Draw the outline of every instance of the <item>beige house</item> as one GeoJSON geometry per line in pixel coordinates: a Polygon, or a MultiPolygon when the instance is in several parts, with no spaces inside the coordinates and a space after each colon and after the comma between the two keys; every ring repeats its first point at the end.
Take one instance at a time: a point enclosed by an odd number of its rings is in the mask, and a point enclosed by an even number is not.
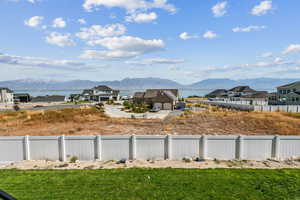
{"type": "Polygon", "coordinates": [[[7,88],[0,88],[0,104],[13,104],[14,102],[14,100],[13,91],[7,88]]]}
{"type": "Polygon", "coordinates": [[[278,104],[293,105],[300,105],[300,81],[299,81],[297,82],[296,82],[289,84],[277,87],[277,102],[278,104]]]}
{"type": "Polygon", "coordinates": [[[162,110],[172,110],[176,107],[175,106],[178,101],[179,94],[178,89],[149,89],[145,91],[147,92],[137,92],[134,94],[133,101],[135,103],[144,103],[149,105],[153,108],[158,108],[162,110]]]}

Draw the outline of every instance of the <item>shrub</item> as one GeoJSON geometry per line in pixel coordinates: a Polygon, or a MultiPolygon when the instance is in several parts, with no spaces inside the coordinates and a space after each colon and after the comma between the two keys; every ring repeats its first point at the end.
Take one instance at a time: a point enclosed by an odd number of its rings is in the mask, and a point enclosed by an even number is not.
{"type": "Polygon", "coordinates": [[[72,156],[70,159],[70,163],[77,163],[75,162],[79,159],[78,158],[77,156],[72,156]]]}

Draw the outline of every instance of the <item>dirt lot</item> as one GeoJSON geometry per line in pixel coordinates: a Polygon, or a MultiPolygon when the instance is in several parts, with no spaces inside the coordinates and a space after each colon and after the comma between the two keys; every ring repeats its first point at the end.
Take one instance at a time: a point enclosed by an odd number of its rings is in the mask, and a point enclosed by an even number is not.
{"type": "Polygon", "coordinates": [[[191,161],[187,162],[183,160],[162,160],[158,161],[154,160],[145,161],[139,160],[130,161],[126,161],[126,163],[120,163],[117,161],[77,161],[73,163],[69,162],[51,161],[40,160],[34,161],[24,161],[12,163],[4,164],[0,164],[0,169],[18,169],[22,170],[37,169],[95,169],[103,169],[126,168],[170,168],[199,168],[203,169],[212,168],[240,168],[269,169],[292,168],[300,168],[300,163],[299,158],[295,160],[287,160],[283,161],[271,160],[260,161],[232,160],[227,161],[215,160],[207,160],[198,162],[196,161],[191,161]]]}
{"type": "Polygon", "coordinates": [[[41,136],[46,135],[95,135],[99,134],[104,135],[127,135],[131,134],[150,135],[173,134],[182,135],[194,135],[198,134],[221,135],[237,135],[241,134],[250,135],[272,135],[276,134],[287,135],[300,135],[300,114],[274,113],[263,113],[247,112],[227,111],[209,107],[206,111],[197,113],[186,113],[178,117],[163,119],[133,119],[111,118],[107,117],[100,111],[95,108],[82,108],[80,109],[68,109],[57,111],[32,111],[10,112],[0,114],[0,136],[37,135],[41,136]]]}

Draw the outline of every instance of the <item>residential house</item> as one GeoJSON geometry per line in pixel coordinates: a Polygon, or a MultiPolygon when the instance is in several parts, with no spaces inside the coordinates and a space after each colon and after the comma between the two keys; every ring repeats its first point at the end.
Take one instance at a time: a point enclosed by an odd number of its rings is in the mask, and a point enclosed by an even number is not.
{"type": "Polygon", "coordinates": [[[277,87],[277,104],[288,105],[300,105],[300,81],[292,83],[277,87]]]}
{"type": "Polygon", "coordinates": [[[99,102],[103,101],[114,100],[118,101],[120,99],[119,90],[114,90],[111,88],[107,86],[103,85],[99,85],[91,89],[87,89],[82,92],[81,96],[82,96],[84,100],[91,101],[95,101],[99,102]]]}
{"type": "Polygon", "coordinates": [[[26,93],[15,93],[14,96],[14,102],[27,103],[31,101],[31,97],[30,94],[26,93]]]}
{"type": "Polygon", "coordinates": [[[0,88],[0,103],[9,104],[13,104],[14,102],[14,98],[13,91],[7,88],[0,88]]]}
{"type": "Polygon", "coordinates": [[[147,92],[137,92],[134,94],[133,101],[135,103],[144,103],[149,105],[152,107],[158,108],[162,110],[172,110],[176,107],[175,106],[179,99],[179,93],[178,89],[149,89],[145,91],[147,92]]]}

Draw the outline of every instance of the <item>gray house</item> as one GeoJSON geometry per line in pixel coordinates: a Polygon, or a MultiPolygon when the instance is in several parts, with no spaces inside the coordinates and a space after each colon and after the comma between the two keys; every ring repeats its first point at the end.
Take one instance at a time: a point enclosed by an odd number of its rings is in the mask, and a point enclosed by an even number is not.
{"type": "Polygon", "coordinates": [[[277,93],[276,100],[277,104],[290,105],[300,105],[300,81],[284,85],[277,87],[277,93]]]}
{"type": "Polygon", "coordinates": [[[95,101],[99,102],[103,101],[114,100],[118,101],[120,99],[119,90],[114,90],[111,88],[107,86],[103,85],[99,85],[91,89],[87,89],[82,92],[81,97],[84,99],[82,100],[91,101],[95,101]]]}

